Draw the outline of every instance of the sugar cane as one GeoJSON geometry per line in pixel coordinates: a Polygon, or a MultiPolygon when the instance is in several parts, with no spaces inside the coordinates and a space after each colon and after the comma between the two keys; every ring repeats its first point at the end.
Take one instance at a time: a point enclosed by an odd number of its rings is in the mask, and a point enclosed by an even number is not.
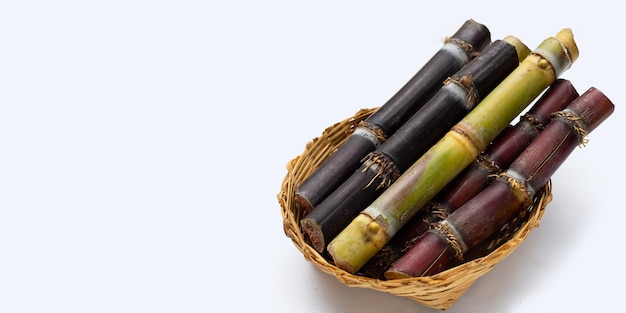
{"type": "Polygon", "coordinates": [[[443,220],[439,222],[421,238],[386,272],[385,276],[390,279],[432,275],[446,269],[457,261],[462,261],[465,253],[475,247],[493,234],[508,221],[517,215],[524,208],[529,207],[536,192],[541,189],[577,146],[584,146],[587,141],[586,136],[611,115],[615,105],[601,92],[593,86],[564,109],[553,114],[553,119],[543,132],[515,159],[506,172],[498,176],[494,182],[443,220]]]}
{"type": "Polygon", "coordinates": [[[388,242],[393,235],[448,183],[478,156],[498,134],[504,130],[537,96],[574,63],[579,53],[571,29],[564,28],[555,35],[544,40],[530,55],[463,119],[450,131],[421,157],[371,204],[366,208],[337,236],[329,244],[327,249],[336,266],[350,273],[355,273],[377,252],[388,242]]]}
{"type": "Polygon", "coordinates": [[[433,97],[385,142],[363,160],[361,167],[316,207],[302,219],[301,225],[305,235],[313,247],[320,252],[324,251],[326,243],[348,225],[353,218],[369,204],[403,172],[471,110],[475,105],[517,67],[530,51],[520,40],[512,36],[508,36],[501,40],[497,40],[492,43],[478,56],[447,80],[444,85],[433,97]]]}
{"type": "Polygon", "coordinates": [[[403,226],[386,245],[365,264],[362,270],[368,276],[380,279],[385,279],[384,272],[396,261],[429,229],[430,225],[443,219],[481,191],[492,182],[495,176],[508,167],[513,160],[525,149],[550,121],[552,113],[563,109],[578,97],[578,93],[570,81],[563,79],[557,79],[533,106],[522,116],[517,124],[504,130],[488,147],[483,153],[430,201],[426,205],[424,209],[420,211],[403,226]]]}
{"type": "Polygon", "coordinates": [[[487,27],[472,20],[467,20],[444,44],[422,68],[392,97],[370,116],[360,123],[353,133],[311,174],[297,187],[295,198],[298,204],[308,213],[315,207],[331,192],[359,167],[361,159],[376,148],[392,134],[415,112],[419,109],[442,87],[444,80],[453,74],[470,61],[486,46],[491,42],[490,33],[487,27]]]}

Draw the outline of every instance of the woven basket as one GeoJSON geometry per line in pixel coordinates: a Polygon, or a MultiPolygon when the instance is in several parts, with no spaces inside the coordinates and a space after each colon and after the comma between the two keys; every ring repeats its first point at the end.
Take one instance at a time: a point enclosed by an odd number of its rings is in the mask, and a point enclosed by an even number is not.
{"type": "Polygon", "coordinates": [[[538,226],[546,206],[552,199],[550,182],[536,195],[533,205],[524,211],[517,225],[505,228],[495,238],[496,245],[481,256],[433,276],[392,280],[382,280],[351,274],[335,266],[306,243],[299,226],[299,221],[305,213],[297,204],[294,197],[297,186],[321,164],[329,154],[337,148],[353,131],[358,123],[377,109],[373,109],[361,109],[353,116],[327,128],[320,137],[314,139],[306,145],[304,152],[287,163],[287,173],[283,181],[278,197],[283,217],[285,234],[303,254],[306,260],[311,262],[321,270],[336,277],[340,281],[348,286],[373,289],[412,299],[428,307],[444,310],[452,306],[477,279],[487,273],[499,262],[509,255],[529,234],[532,229],[538,226]]]}

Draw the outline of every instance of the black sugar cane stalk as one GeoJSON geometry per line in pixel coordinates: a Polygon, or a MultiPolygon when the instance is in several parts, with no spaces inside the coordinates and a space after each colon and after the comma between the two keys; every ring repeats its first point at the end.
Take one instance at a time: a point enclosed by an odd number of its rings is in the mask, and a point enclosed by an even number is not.
{"type": "Polygon", "coordinates": [[[468,19],[444,44],[400,90],[370,116],[360,123],[353,133],[310,175],[298,186],[295,195],[295,199],[305,212],[309,212],[360,166],[361,159],[376,148],[392,134],[415,112],[419,109],[442,87],[444,80],[453,74],[470,61],[491,41],[489,30],[483,25],[468,19]]]}
{"type": "Polygon", "coordinates": [[[530,51],[521,41],[514,37],[509,36],[501,40],[496,40],[484,49],[482,53],[447,80],[442,88],[418,111],[384,143],[364,159],[361,167],[357,170],[300,221],[305,236],[310,244],[319,252],[323,252],[328,241],[333,238],[362,210],[390,185],[405,170],[446,133],[456,123],[471,111],[478,102],[494,88],[510,73],[514,70],[530,51]]]}
{"type": "Polygon", "coordinates": [[[526,113],[522,115],[518,123],[508,128],[495,139],[483,153],[448,185],[405,225],[400,230],[386,245],[365,264],[362,270],[368,276],[380,279],[385,279],[384,272],[396,261],[429,229],[430,225],[443,219],[481,191],[493,181],[494,177],[504,169],[508,168],[511,163],[532,141],[550,121],[552,113],[563,109],[579,96],[571,82],[564,79],[557,79],[533,106],[526,113]]]}
{"type": "Polygon", "coordinates": [[[433,275],[446,269],[457,262],[463,261],[463,255],[494,234],[511,219],[518,215],[520,211],[532,204],[535,193],[545,186],[551,177],[577,146],[585,145],[587,135],[613,113],[614,105],[602,92],[592,87],[576,99],[565,109],[554,113],[551,121],[542,132],[512,163],[506,172],[499,175],[494,182],[424,234],[385,274],[388,279],[392,279],[433,275]]]}

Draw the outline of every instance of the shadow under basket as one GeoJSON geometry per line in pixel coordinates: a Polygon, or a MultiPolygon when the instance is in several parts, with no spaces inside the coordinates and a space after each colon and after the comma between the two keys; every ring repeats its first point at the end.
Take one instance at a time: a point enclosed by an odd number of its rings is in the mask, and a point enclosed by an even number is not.
{"type": "Polygon", "coordinates": [[[377,109],[361,109],[353,116],[327,128],[320,137],[314,139],[307,144],[303,153],[290,161],[287,165],[287,173],[283,181],[278,198],[281,208],[285,233],[302,253],[307,261],[311,262],[321,270],[336,277],[341,282],[352,287],[368,288],[409,298],[428,307],[444,310],[452,306],[478,278],[486,274],[499,262],[509,255],[529,234],[532,229],[538,226],[546,206],[552,199],[550,182],[537,194],[532,205],[525,209],[520,216],[511,222],[490,240],[491,244],[485,245],[485,250],[479,251],[478,256],[450,269],[432,276],[391,280],[381,280],[349,273],[336,267],[305,242],[299,223],[305,212],[295,201],[295,192],[300,183],[318,167],[354,130],[360,121],[366,118],[377,109]]]}

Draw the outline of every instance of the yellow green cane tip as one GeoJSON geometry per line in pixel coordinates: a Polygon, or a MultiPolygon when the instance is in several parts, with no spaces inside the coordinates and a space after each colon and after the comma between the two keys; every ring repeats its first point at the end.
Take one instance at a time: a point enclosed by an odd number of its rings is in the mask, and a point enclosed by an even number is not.
{"type": "Polygon", "coordinates": [[[566,51],[572,63],[578,59],[579,55],[579,51],[572,32],[571,28],[564,28],[555,35],[555,36],[563,45],[566,49],[566,51]]]}
{"type": "Polygon", "coordinates": [[[516,50],[520,62],[526,58],[531,52],[531,51],[521,40],[516,37],[510,35],[503,38],[503,42],[504,41],[514,46],[516,50]]]}

